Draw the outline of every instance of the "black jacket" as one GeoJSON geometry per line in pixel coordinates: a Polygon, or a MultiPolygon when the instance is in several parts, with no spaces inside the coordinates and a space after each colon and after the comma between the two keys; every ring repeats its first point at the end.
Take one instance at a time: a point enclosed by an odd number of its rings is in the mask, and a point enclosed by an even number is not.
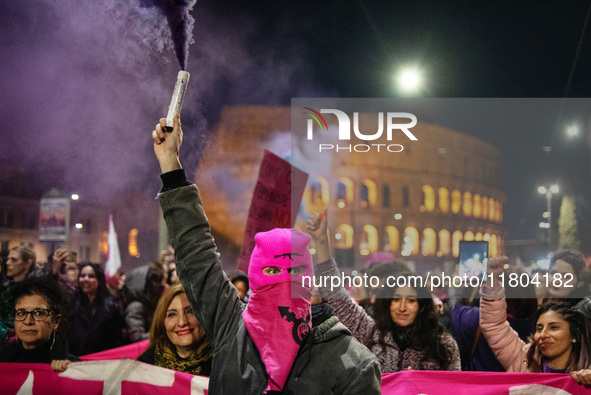
{"type": "Polygon", "coordinates": [[[60,332],[56,332],[55,341],[52,347],[52,339],[39,347],[32,349],[24,349],[20,341],[11,342],[3,345],[0,349],[0,362],[36,363],[50,363],[54,360],[63,360],[67,359],[74,362],[81,359],[77,357],[69,354],[69,348],[67,340],[60,332]]]}
{"type": "Polygon", "coordinates": [[[96,313],[92,315],[93,304],[92,306],[87,297],[81,291],[77,290],[72,296],[70,303],[70,308],[69,329],[67,335],[69,342],[71,352],[77,355],[85,355],[118,347],[124,345],[124,340],[123,331],[125,327],[123,317],[116,302],[110,297],[100,300],[95,300],[95,305],[96,313]]]}

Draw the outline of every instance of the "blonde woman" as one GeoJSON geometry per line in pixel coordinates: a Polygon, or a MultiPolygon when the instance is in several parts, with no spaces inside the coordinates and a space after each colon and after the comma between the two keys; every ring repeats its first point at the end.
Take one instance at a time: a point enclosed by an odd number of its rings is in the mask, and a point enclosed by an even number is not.
{"type": "Polygon", "coordinates": [[[209,376],[211,372],[211,364],[213,356],[213,348],[206,336],[203,328],[196,317],[181,284],[177,284],[167,288],[161,297],[155,311],[150,331],[150,342],[148,348],[138,359],[139,361],[174,370],[202,376],[209,376]]]}

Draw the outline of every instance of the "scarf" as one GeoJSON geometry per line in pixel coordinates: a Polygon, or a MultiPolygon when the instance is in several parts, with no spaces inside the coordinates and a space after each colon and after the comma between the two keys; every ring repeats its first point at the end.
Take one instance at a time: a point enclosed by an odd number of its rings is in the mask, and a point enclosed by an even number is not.
{"type": "Polygon", "coordinates": [[[213,348],[208,339],[204,339],[198,348],[186,358],[180,357],[173,346],[171,348],[168,342],[158,342],[155,348],[155,365],[166,368],[195,375],[209,376],[211,372],[211,367],[213,355],[213,348]]]}

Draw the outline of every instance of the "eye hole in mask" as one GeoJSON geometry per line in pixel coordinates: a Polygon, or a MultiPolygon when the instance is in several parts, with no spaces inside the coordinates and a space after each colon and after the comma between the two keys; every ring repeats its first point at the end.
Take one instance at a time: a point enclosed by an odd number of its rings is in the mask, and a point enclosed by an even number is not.
{"type": "Polygon", "coordinates": [[[276,276],[282,274],[284,270],[287,270],[288,273],[293,276],[297,276],[301,275],[305,272],[306,268],[305,264],[298,266],[284,269],[282,268],[277,267],[273,266],[268,266],[262,269],[263,274],[270,276],[276,276]]]}

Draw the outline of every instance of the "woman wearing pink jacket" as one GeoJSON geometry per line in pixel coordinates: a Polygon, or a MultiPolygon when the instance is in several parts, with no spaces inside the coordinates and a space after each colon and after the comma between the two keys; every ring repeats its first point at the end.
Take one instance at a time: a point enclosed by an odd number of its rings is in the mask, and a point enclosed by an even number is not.
{"type": "Polygon", "coordinates": [[[535,314],[535,330],[528,343],[524,342],[510,326],[506,319],[506,303],[504,297],[504,288],[497,284],[493,289],[486,284],[481,291],[482,297],[480,301],[480,323],[482,331],[495,355],[499,361],[508,372],[570,373],[578,384],[591,385],[591,323],[579,312],[566,304],[551,303],[541,306],[535,314]]]}

